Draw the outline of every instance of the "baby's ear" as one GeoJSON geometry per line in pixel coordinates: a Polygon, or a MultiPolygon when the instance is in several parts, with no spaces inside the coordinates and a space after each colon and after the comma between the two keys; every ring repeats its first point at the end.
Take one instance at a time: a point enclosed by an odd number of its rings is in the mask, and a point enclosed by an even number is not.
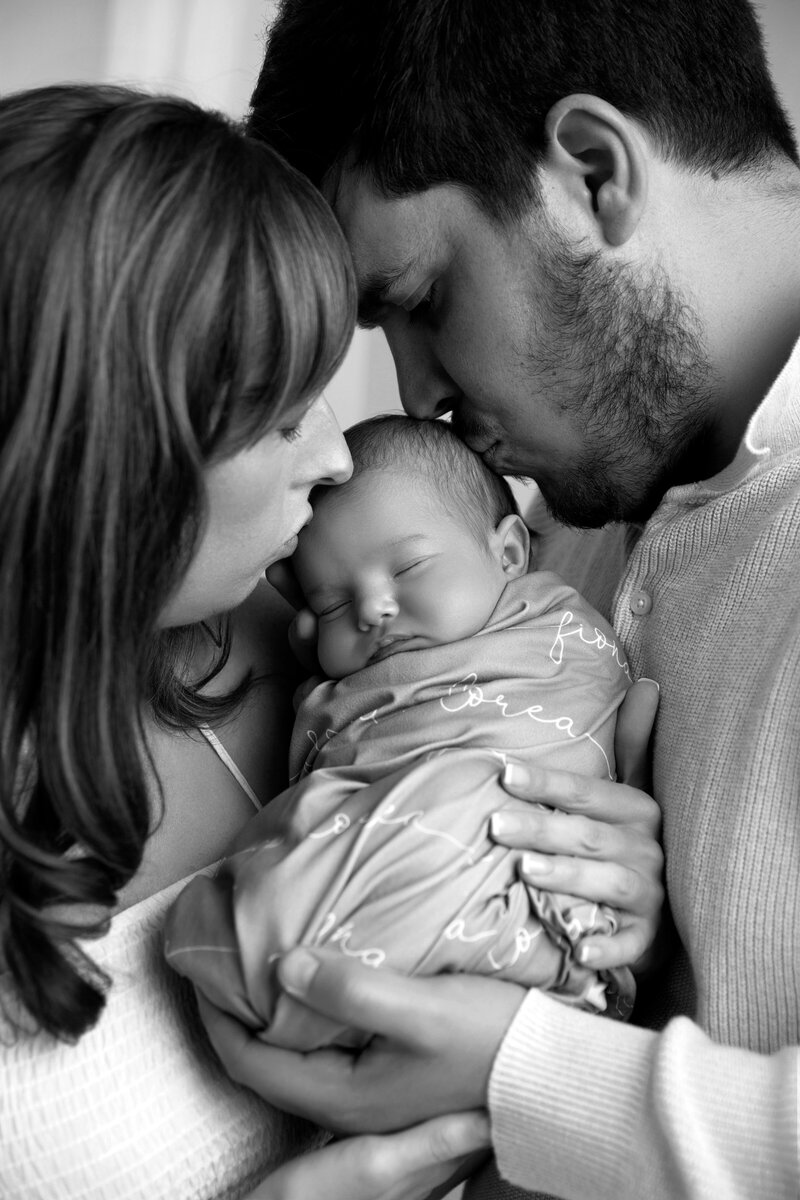
{"type": "Polygon", "coordinates": [[[517,578],[527,572],[530,552],[530,537],[528,529],[521,517],[515,514],[510,514],[502,519],[495,530],[494,539],[495,547],[504,572],[509,579],[517,578]]]}

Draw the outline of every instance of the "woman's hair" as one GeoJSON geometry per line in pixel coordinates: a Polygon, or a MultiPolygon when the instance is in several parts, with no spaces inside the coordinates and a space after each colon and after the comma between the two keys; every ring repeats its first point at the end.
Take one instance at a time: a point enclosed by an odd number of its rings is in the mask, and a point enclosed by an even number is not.
{"type": "Polygon", "coordinates": [[[118,890],[136,873],[154,817],[146,786],[143,706],[174,725],[190,725],[204,714],[199,681],[187,679],[187,644],[199,631],[159,631],[159,615],[189,563],[204,521],[203,467],[250,445],[317,395],[342,359],[354,325],[355,293],[346,245],[328,209],[310,183],[229,120],[182,100],[99,87],[59,85],[0,99],[0,595],[0,670],[3,686],[0,772],[0,954],[34,1023],[56,1035],[74,1039],[93,1023],[102,1007],[105,978],[74,940],[103,931],[118,890]]]}
{"type": "Polygon", "coordinates": [[[696,170],[724,172],[758,165],[781,153],[798,162],[794,135],[771,80],[757,16],[749,0],[284,0],[270,29],[265,60],[252,100],[251,133],[268,141],[318,184],[347,158],[368,170],[377,188],[388,196],[405,195],[446,183],[463,185],[493,217],[511,218],[536,199],[535,176],[546,146],[545,117],[556,101],[575,92],[596,94],[645,126],[665,155],[696,170]]]}
{"type": "MultiPolygon", "coordinates": [[[[444,506],[453,517],[471,530],[476,539],[483,543],[504,517],[519,511],[511,489],[505,479],[491,471],[484,463],[454,432],[449,422],[442,420],[422,420],[398,414],[386,414],[367,419],[350,427],[344,434],[353,462],[352,484],[367,471],[390,468],[398,469],[411,480],[415,475],[422,478],[440,497],[444,506]]],[[[324,489],[320,486],[313,491],[312,499],[324,489]]],[[[346,483],[335,489],[339,493],[346,483]]]]}

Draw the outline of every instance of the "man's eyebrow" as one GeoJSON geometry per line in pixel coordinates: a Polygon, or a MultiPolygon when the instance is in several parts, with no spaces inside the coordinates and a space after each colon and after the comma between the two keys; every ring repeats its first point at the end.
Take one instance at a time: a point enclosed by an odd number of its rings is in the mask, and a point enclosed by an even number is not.
{"type": "Polygon", "coordinates": [[[373,327],[379,323],[383,309],[388,302],[387,293],[403,286],[419,267],[420,257],[416,255],[406,262],[375,269],[367,274],[359,288],[358,324],[363,327],[373,327]]]}

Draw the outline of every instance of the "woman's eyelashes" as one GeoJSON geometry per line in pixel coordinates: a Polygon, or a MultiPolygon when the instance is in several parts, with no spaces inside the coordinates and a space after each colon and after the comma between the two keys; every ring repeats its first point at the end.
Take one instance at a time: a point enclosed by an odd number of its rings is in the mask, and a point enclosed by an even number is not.
{"type": "Polygon", "coordinates": [[[284,440],[291,443],[299,439],[302,435],[301,423],[294,426],[281,429],[279,432],[284,440]]]}

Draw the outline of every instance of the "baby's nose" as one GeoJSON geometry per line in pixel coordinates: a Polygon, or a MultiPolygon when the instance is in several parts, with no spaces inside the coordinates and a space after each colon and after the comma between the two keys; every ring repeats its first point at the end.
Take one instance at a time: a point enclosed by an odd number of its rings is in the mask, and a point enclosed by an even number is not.
{"type": "Polygon", "coordinates": [[[359,606],[358,617],[358,626],[360,631],[366,632],[397,616],[399,610],[396,600],[390,595],[382,595],[378,594],[363,598],[359,606]]]}

